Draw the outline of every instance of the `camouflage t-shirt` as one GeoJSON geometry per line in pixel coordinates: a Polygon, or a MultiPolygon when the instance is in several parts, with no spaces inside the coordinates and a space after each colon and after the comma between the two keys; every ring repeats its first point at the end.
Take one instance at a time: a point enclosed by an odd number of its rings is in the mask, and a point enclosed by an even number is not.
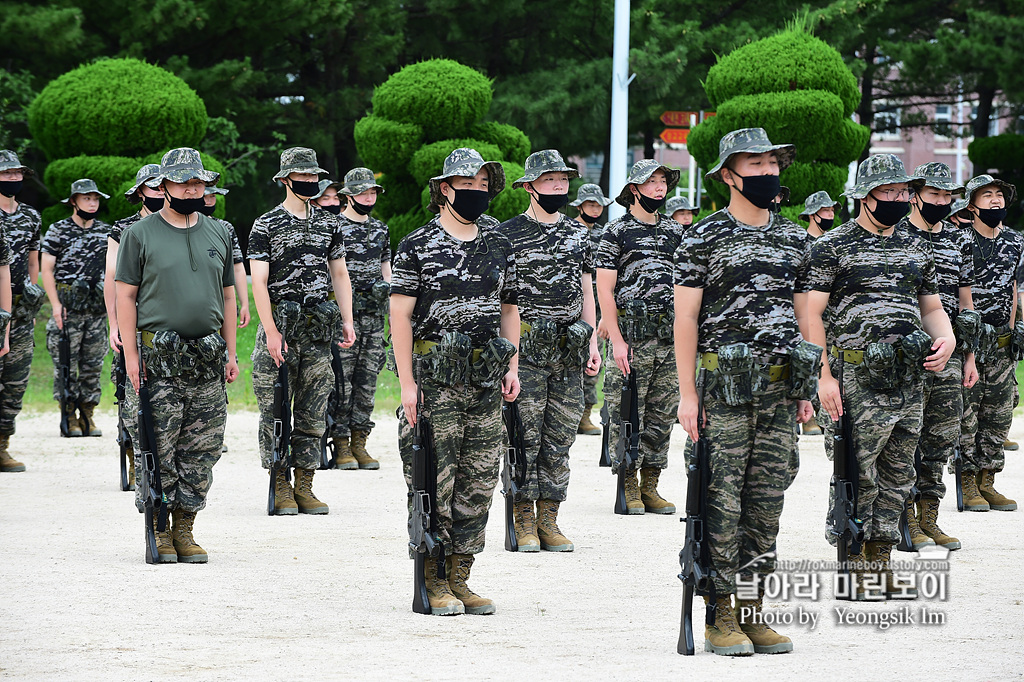
{"type": "Polygon", "coordinates": [[[802,340],[796,318],[793,298],[795,293],[805,293],[810,243],[805,230],[787,219],[773,215],[766,226],[751,226],[740,222],[725,208],[703,219],[686,230],[675,256],[675,285],[703,290],[698,329],[698,352],[715,352],[723,346],[735,343],[746,343],[755,356],[764,358],[787,354],[802,340]]]}
{"type": "Polygon", "coordinates": [[[356,222],[341,214],[339,218],[347,252],[346,261],[353,290],[363,292],[370,290],[374,283],[382,280],[381,263],[390,261],[391,255],[389,234],[387,225],[378,219],[370,217],[364,222],[356,222]]]}
{"type": "Polygon", "coordinates": [[[513,246],[516,267],[518,304],[521,319],[528,322],[544,318],[563,324],[571,324],[581,319],[583,310],[582,274],[594,270],[590,243],[575,222],[561,215],[555,224],[542,224],[526,214],[520,214],[498,226],[497,232],[505,236],[513,246]]]}
{"type": "Polygon", "coordinates": [[[682,225],[659,213],[656,224],[647,224],[628,214],[607,224],[595,260],[596,269],[617,270],[617,281],[615,289],[615,299],[617,307],[622,308],[627,301],[635,299],[644,299],[649,314],[665,314],[673,312],[673,255],[679,246],[684,229],[682,225]]]}
{"type": "Polygon", "coordinates": [[[959,287],[971,287],[974,283],[974,266],[969,235],[946,221],[941,222],[941,231],[936,233],[923,230],[912,224],[908,218],[902,219],[901,224],[906,226],[910,234],[918,238],[925,246],[929,248],[935,262],[936,278],[942,305],[951,322],[955,320],[959,312],[959,287]]]}
{"type": "Polygon", "coordinates": [[[244,262],[244,258],[240,246],[236,231],[233,225],[229,222],[222,219],[218,219],[218,222],[222,224],[227,230],[230,239],[232,254],[232,263],[236,265],[244,262]]]}
{"type": "Polygon", "coordinates": [[[975,310],[981,315],[983,323],[998,327],[1011,324],[1010,315],[1013,302],[1013,285],[1018,276],[1024,252],[1024,238],[1014,230],[1003,227],[994,239],[983,237],[974,228],[968,228],[966,234],[971,243],[975,278],[972,290],[972,296],[975,310]]]}
{"type": "Polygon", "coordinates": [[[396,251],[390,293],[416,298],[412,321],[414,339],[438,342],[447,332],[457,331],[469,336],[474,348],[480,348],[499,335],[501,304],[517,304],[515,259],[512,247],[507,238],[493,230],[478,229],[478,236],[470,241],[459,241],[442,229],[439,219],[435,218],[402,239],[396,251]]]}
{"type": "MultiPolygon", "coordinates": [[[[591,250],[594,258],[596,258],[602,238],[605,232],[605,225],[595,223],[593,226],[588,226],[577,219],[574,221],[588,238],[591,246],[591,250]]],[[[591,275],[595,275],[593,279],[595,290],[596,291],[596,267],[592,267],[587,270],[591,275]]]]}
{"type": "Polygon", "coordinates": [[[113,224],[110,230],[108,237],[117,243],[120,243],[122,233],[141,219],[141,213],[138,212],[125,218],[120,219],[113,224]]]}
{"type": "Polygon", "coordinates": [[[50,225],[43,239],[42,248],[43,252],[56,257],[55,278],[56,282],[70,284],[77,280],[83,281],[92,287],[102,281],[105,273],[105,261],[107,241],[112,226],[100,220],[94,220],[88,228],[79,227],[70,217],[50,225]]]}
{"type": "Polygon", "coordinates": [[[884,237],[868,232],[854,220],[850,220],[814,241],[811,248],[809,284],[812,290],[830,293],[829,303],[830,317],[826,331],[827,342],[845,350],[863,350],[869,343],[894,342],[922,327],[918,296],[938,294],[934,261],[926,247],[903,227],[897,225],[892,235],[884,237]]]}
{"type": "Polygon", "coordinates": [[[270,264],[268,287],[271,302],[276,304],[286,300],[298,303],[303,306],[313,306],[327,301],[332,288],[328,261],[345,258],[345,246],[337,217],[310,203],[310,216],[307,220],[298,218],[279,205],[256,220],[249,237],[248,256],[250,260],[262,261],[270,264]]]}
{"type": "Polygon", "coordinates": [[[41,220],[39,212],[30,206],[18,202],[16,211],[10,215],[0,209],[0,227],[5,238],[3,241],[9,252],[5,261],[0,253],[0,264],[8,262],[10,267],[12,295],[21,295],[28,280],[29,251],[39,251],[40,247],[41,220]]]}

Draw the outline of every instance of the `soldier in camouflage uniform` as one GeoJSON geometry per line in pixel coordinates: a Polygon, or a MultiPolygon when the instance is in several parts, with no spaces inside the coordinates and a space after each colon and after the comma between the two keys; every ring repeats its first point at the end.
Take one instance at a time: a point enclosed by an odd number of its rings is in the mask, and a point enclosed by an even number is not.
{"type": "Polygon", "coordinates": [[[525,175],[513,183],[513,189],[524,188],[531,197],[527,211],[501,224],[496,230],[512,243],[516,268],[518,304],[523,330],[519,353],[520,409],[523,425],[527,477],[514,505],[514,521],[519,551],[573,551],[574,545],[557,527],[558,508],[566,498],[569,475],[569,455],[584,408],[582,373],[595,377],[600,367],[592,284],[593,257],[588,236],[558,210],[568,202],[569,181],[579,173],[566,165],[557,150],[543,150],[530,155],[525,162],[525,175]]]}
{"type": "Polygon", "coordinates": [[[961,198],[955,200],[951,206],[949,221],[956,227],[963,229],[971,227],[973,222],[973,216],[968,209],[968,203],[966,199],[961,198]]]}
{"type": "MultiPolygon", "coordinates": [[[[235,228],[229,221],[222,219],[216,219],[226,229],[231,240],[233,265],[235,277],[235,289],[238,299],[236,306],[239,329],[247,326],[251,319],[249,305],[247,278],[244,265],[244,259],[235,228]]],[[[204,199],[204,206],[199,211],[207,216],[212,217],[217,205],[216,197],[228,195],[229,189],[209,186],[205,188],[204,199]]]]}
{"type": "Polygon", "coordinates": [[[372,418],[378,376],[385,363],[385,321],[391,274],[391,256],[389,232],[386,224],[369,215],[383,189],[376,181],[371,169],[355,168],[345,175],[344,182],[338,191],[348,202],[340,214],[341,227],[347,250],[346,258],[352,283],[353,311],[357,328],[355,345],[341,351],[342,385],[340,393],[332,401],[334,427],[330,434],[335,446],[335,466],[339,469],[379,469],[379,462],[366,451],[367,438],[375,425],[372,418]]]}
{"type": "MultiPolygon", "coordinates": [[[[598,184],[586,183],[579,187],[576,200],[569,204],[580,212],[576,220],[584,229],[590,240],[592,254],[596,254],[601,239],[604,233],[604,225],[598,223],[606,207],[612,203],[612,199],[606,198],[598,184]]],[[[592,409],[597,403],[597,388],[600,372],[591,375],[584,371],[583,376],[584,402],[584,411],[576,434],[591,435],[600,435],[602,430],[591,422],[592,409]]],[[[592,280],[592,293],[595,301],[596,317],[600,321],[600,309],[597,304],[596,269],[592,267],[590,272],[592,280]]],[[[603,340],[600,344],[600,350],[604,350],[603,340]]]]}
{"type": "Polygon", "coordinates": [[[288,364],[289,394],[293,402],[291,448],[295,477],[294,489],[287,479],[285,468],[277,469],[275,515],[329,514],[329,507],[315,497],[311,484],[321,456],[320,442],[326,428],[326,407],[333,380],[331,349],[339,324],[343,329],[344,347],[354,343],[351,302],[351,286],[345,260],[345,246],[338,218],[310,203],[310,199],[319,193],[318,175],[326,172],[318,166],[314,150],[298,147],[282,151],[279,171],[273,179],[286,187],[285,201],[256,220],[249,237],[248,250],[255,302],[260,321],[253,353],[253,386],[260,410],[259,443],[262,467],[270,470],[273,451],[273,387],[281,362],[288,364]],[[327,298],[333,289],[338,301],[327,298]]]}
{"type": "Polygon", "coordinates": [[[1018,399],[1015,368],[1024,348],[1020,325],[1014,329],[1020,290],[1019,286],[1024,248],[1024,239],[1017,231],[1004,227],[1006,208],[1015,201],[1017,194],[1014,185],[987,175],[980,175],[970,180],[966,187],[966,196],[974,223],[968,234],[971,238],[975,277],[972,295],[975,310],[981,315],[982,334],[977,353],[978,382],[964,392],[964,416],[961,436],[964,509],[972,511],[1002,510],[1011,511],[1017,508],[1016,502],[995,490],[994,478],[1003,468],[1005,459],[1003,449],[1018,399]]]}
{"type": "Polygon", "coordinates": [[[676,196],[667,200],[665,207],[665,215],[668,216],[685,227],[691,226],[699,213],[699,208],[692,205],[687,197],[683,196],[676,196]]]}
{"type": "Polygon", "coordinates": [[[946,221],[955,195],[964,193],[963,186],[954,181],[949,167],[944,163],[934,162],[916,167],[911,184],[911,214],[899,224],[928,246],[935,262],[936,278],[943,309],[959,331],[958,346],[942,371],[925,375],[923,390],[923,423],[918,447],[920,465],[916,472],[916,484],[921,497],[915,510],[913,500],[908,500],[906,513],[914,550],[927,545],[940,544],[952,551],[961,547],[958,539],[943,532],[937,523],[940,501],[945,492],[942,476],[943,470],[958,445],[963,414],[963,391],[973,386],[978,379],[972,341],[962,333],[970,313],[956,324],[962,310],[973,311],[971,288],[975,279],[971,240],[967,233],[946,221]]]}
{"type": "Polygon", "coordinates": [[[341,188],[342,183],[334,182],[329,179],[319,180],[319,194],[312,199],[312,203],[335,215],[339,215],[347,203],[346,199],[337,192],[341,188]]]}
{"type": "Polygon", "coordinates": [[[477,151],[459,147],[446,158],[442,174],[429,180],[430,209],[440,215],[404,238],[397,248],[391,285],[390,313],[393,347],[403,403],[399,409],[399,445],[411,508],[413,434],[418,414],[417,397],[422,390],[422,415],[431,420],[436,458],[436,513],[439,539],[448,562],[446,574],[439,574],[437,560],[425,561],[425,581],[433,615],[490,614],[496,610],[493,602],[472,592],[467,584],[475,555],[483,550],[488,512],[497,478],[502,437],[501,400],[514,401],[519,392],[515,351],[520,332],[513,248],[504,235],[478,222],[491,199],[505,187],[505,176],[500,162],[485,162],[477,151]]]}
{"type": "Polygon", "coordinates": [[[598,334],[611,343],[614,362],[607,365],[605,375],[605,398],[611,423],[610,442],[614,444],[619,440],[621,392],[625,373],[636,371],[642,429],[637,467],[642,477],[638,485],[636,469],[629,471],[626,480],[628,514],[675,514],[675,505],[662,497],[657,490],[661,470],[668,467],[668,450],[677,403],[675,359],[672,341],[673,325],[672,274],[673,257],[686,228],[659,212],[667,195],[677,185],[680,172],[646,158],[635,163],[616,201],[628,210],[624,216],[608,224],[596,257],[598,298],[603,313],[598,334]]]}
{"type": "MultiPolygon", "coordinates": [[[[168,200],[164,208],[139,220],[121,234],[116,271],[117,316],[128,378],[124,409],[138,415],[140,380],[142,371],[148,388],[155,441],[153,446],[171,519],[170,528],[157,534],[157,563],[207,563],[209,554],[193,538],[196,514],[204,508],[212,480],[212,470],[220,457],[226,418],[226,384],[238,376],[235,343],[235,312],[230,241],[222,226],[197,212],[203,204],[204,186],[216,182],[219,174],[204,170],[198,151],[183,147],[165,153],[156,182],[168,200]]],[[[133,443],[140,443],[137,419],[125,422],[133,443]]],[[[144,511],[143,486],[136,486],[136,507],[144,511]]]]}
{"type": "MultiPolygon", "coordinates": [[[[881,564],[886,598],[916,596],[910,589],[902,593],[895,585],[888,564],[891,551],[899,538],[898,522],[915,476],[914,455],[922,423],[924,371],[941,372],[956,347],[952,329],[939,296],[934,260],[928,247],[899,224],[909,207],[908,177],[900,160],[891,154],[871,155],[858,169],[856,184],[846,195],[861,202],[860,216],[834,228],[812,244],[809,303],[810,341],[829,349],[818,389],[827,441],[835,435],[838,416],[851,420],[853,436],[848,455],[855,457],[860,467],[858,517],[863,520],[866,559],[881,564]],[[827,331],[822,321],[826,306],[830,312],[827,331]],[[932,342],[922,338],[922,328],[932,342]]],[[[855,578],[863,578],[865,554],[851,555],[855,578]]],[[[858,583],[856,598],[868,596],[858,583]]],[[[836,539],[827,532],[830,543],[836,539]]]]}
{"type": "Polygon", "coordinates": [[[42,244],[42,280],[54,314],[47,324],[47,346],[54,363],[54,399],[60,401],[61,381],[59,366],[59,344],[65,316],[70,338],[70,393],[81,417],[69,421],[68,436],[101,436],[102,432],[95,424],[93,413],[101,398],[100,377],[108,345],[104,288],[106,244],[112,226],[95,218],[99,210],[101,199],[109,199],[109,195],[100,192],[93,180],[85,178],[72,183],[70,195],[61,202],[73,206],[73,215],[49,226],[42,244]]]}
{"type": "MultiPolygon", "coordinates": [[[[0,309],[12,312],[0,353],[0,460],[0,472],[25,472],[25,465],[11,457],[8,451],[10,437],[15,433],[15,421],[22,408],[22,399],[27,386],[34,346],[34,320],[44,297],[43,291],[36,283],[39,274],[38,255],[40,242],[41,222],[39,213],[33,208],[17,201],[15,197],[21,189],[24,177],[33,173],[31,169],[21,164],[16,154],[9,150],[0,150],[0,263],[9,263],[0,267],[0,309]],[[2,251],[9,251],[5,260],[2,251]]],[[[0,324],[6,324],[3,320],[0,313],[0,324]]]]}
{"type": "Polygon", "coordinates": [[[708,486],[707,531],[715,577],[716,623],[707,627],[705,649],[720,655],[789,652],[793,641],[756,621],[762,607],[763,576],[775,570],[771,558],[754,569],[744,569],[748,583],[757,578],[759,598],[749,603],[736,599],[735,610],[745,609],[737,627],[732,600],[737,572],[774,548],[786,490],[795,476],[798,459],[795,424],[810,418],[820,349],[804,343],[807,263],[810,243],[803,229],[770,209],[779,191],[779,173],[793,161],[794,145],[772,144],[762,128],[733,130],[720,140],[720,159],[706,176],[730,187],[729,206],[699,221],[687,232],[675,254],[675,338],[680,398],[678,417],[691,439],[708,438],[711,476],[708,486]],[[698,395],[695,380],[698,356],[705,377],[704,424],[698,435],[698,395]],[[723,371],[727,364],[741,356],[753,362],[744,376],[723,371]],[[811,349],[810,360],[795,353],[799,349],[811,349]]]}

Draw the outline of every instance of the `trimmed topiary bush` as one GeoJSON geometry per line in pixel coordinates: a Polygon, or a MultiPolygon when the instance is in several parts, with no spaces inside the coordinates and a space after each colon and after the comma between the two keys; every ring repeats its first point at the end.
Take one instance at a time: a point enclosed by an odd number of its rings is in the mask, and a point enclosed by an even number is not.
{"type": "Polygon", "coordinates": [[[50,82],[28,108],[28,121],[32,136],[50,159],[62,159],[79,155],[102,156],[107,155],[140,156],[154,149],[198,145],[204,137],[208,118],[204,102],[183,80],[162,68],[134,59],[109,59],[77,68],[50,82]]]}
{"type": "MultiPolygon", "coordinates": [[[[57,204],[41,210],[41,216],[42,234],[45,234],[49,227],[54,223],[64,219],[70,216],[72,212],[68,206],[61,204],[57,204]]],[[[105,220],[107,219],[100,216],[101,219],[105,220]]]]}
{"type": "Polygon", "coordinates": [[[384,192],[378,195],[375,211],[376,215],[385,216],[396,216],[404,212],[406,207],[419,205],[420,199],[421,185],[417,183],[407,175],[395,176],[383,173],[377,181],[385,188],[384,192]]]}
{"type": "Polygon", "coordinates": [[[524,212],[529,206],[530,202],[528,193],[522,189],[512,189],[512,183],[524,175],[525,170],[523,165],[510,161],[500,161],[506,176],[506,188],[492,200],[487,213],[500,221],[508,220],[517,215],[524,212]]]}
{"type": "Polygon", "coordinates": [[[373,115],[369,115],[358,121],[354,127],[354,141],[364,163],[378,172],[393,174],[403,173],[413,154],[423,143],[424,136],[422,128],[416,124],[397,122],[373,115]]]}
{"type": "MultiPolygon", "coordinates": [[[[99,218],[110,223],[133,212],[120,193],[128,189],[134,181],[135,174],[142,164],[137,159],[118,156],[78,156],[70,158],[52,161],[47,165],[44,175],[44,180],[52,197],[58,202],[68,197],[72,182],[81,178],[92,178],[101,192],[111,195],[111,199],[101,202],[99,218]]],[[[71,213],[67,208],[61,206],[63,217],[71,213]]]]}
{"type": "Polygon", "coordinates": [[[975,168],[975,173],[979,174],[989,170],[994,170],[1000,172],[1010,172],[1024,169],[1024,135],[1008,134],[1003,134],[986,138],[978,138],[972,141],[968,148],[968,155],[975,168]]]}
{"type": "Polygon", "coordinates": [[[393,216],[387,221],[392,247],[393,249],[397,248],[398,243],[407,235],[416,229],[428,223],[435,215],[430,213],[425,208],[417,207],[405,213],[393,216]]]}
{"type": "Polygon", "coordinates": [[[443,171],[444,161],[453,150],[462,147],[472,148],[479,152],[485,160],[500,160],[504,158],[498,146],[476,139],[464,138],[444,140],[423,146],[413,155],[408,167],[412,177],[418,185],[424,186],[430,178],[438,175],[443,171]]]}
{"type": "Polygon", "coordinates": [[[469,137],[485,141],[497,146],[500,150],[502,158],[516,162],[524,162],[531,152],[531,144],[529,138],[517,128],[511,125],[494,122],[483,122],[475,125],[470,129],[469,137]]]}

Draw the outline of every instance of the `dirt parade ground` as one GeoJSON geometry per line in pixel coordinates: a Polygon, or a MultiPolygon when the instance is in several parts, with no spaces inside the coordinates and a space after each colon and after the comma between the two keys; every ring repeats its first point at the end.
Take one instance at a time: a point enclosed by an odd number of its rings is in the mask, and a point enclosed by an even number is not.
{"type": "MultiPolygon", "coordinates": [[[[15,679],[93,680],[544,679],[850,679],[918,673],[939,679],[1008,680],[1024,676],[1024,574],[1020,559],[1021,512],[956,513],[952,490],[943,502],[939,523],[965,547],[949,556],[949,568],[917,573],[931,599],[854,605],[832,599],[832,572],[808,573],[797,567],[785,573],[790,599],[769,599],[765,609],[795,641],[793,654],[732,659],[703,653],[703,608],[695,608],[696,657],[676,654],[682,590],[677,556],[684,536],[680,515],[625,517],[612,514],[614,479],[608,468],[598,468],[600,437],[580,437],[571,454],[572,479],[559,524],[576,545],[573,553],[510,554],[503,549],[503,498],[496,492],[488,527],[487,547],[473,568],[472,587],[498,604],[495,616],[426,617],[410,611],[412,562],[408,557],[404,483],[401,475],[394,418],[381,417],[368,445],[381,461],[380,471],[329,471],[316,474],[315,491],[332,508],[328,516],[267,517],[267,476],[257,463],[255,412],[230,414],[226,441],[230,449],[217,466],[207,509],[197,517],[196,538],[211,555],[208,565],[147,565],[144,561],[143,517],[134,510],[132,494],[119,491],[114,412],[98,415],[104,438],[60,439],[56,413],[21,418],[11,453],[29,466],[26,473],[0,475],[0,545],[3,549],[0,597],[0,676],[15,679]],[[816,602],[806,591],[816,583],[820,588],[816,602]]],[[[831,561],[835,555],[822,534],[831,470],[819,436],[801,439],[801,471],[787,495],[778,543],[780,561],[831,561]]],[[[677,426],[662,492],[682,510],[684,500],[683,433],[677,426]]],[[[999,490],[1019,500],[1024,496],[1024,466],[1018,453],[1007,453],[1007,469],[997,480],[999,490]]],[[[1024,424],[1018,419],[1010,436],[1024,441],[1024,424]]]]}

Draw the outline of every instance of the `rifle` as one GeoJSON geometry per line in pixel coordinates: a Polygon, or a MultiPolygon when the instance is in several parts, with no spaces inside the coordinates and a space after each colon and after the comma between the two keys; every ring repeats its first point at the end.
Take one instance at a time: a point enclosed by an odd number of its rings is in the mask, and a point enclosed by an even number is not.
{"type": "Polygon", "coordinates": [[[515,498],[526,482],[526,457],[523,436],[523,427],[517,401],[503,402],[502,414],[508,441],[505,451],[504,464],[501,476],[502,490],[505,500],[505,550],[512,552],[518,552],[518,544],[514,526],[514,510],[515,498]]]}
{"type": "Polygon", "coordinates": [[[412,453],[412,489],[411,512],[408,523],[409,537],[409,546],[413,553],[414,563],[414,591],[412,608],[414,612],[429,615],[431,611],[425,580],[425,565],[428,556],[438,562],[438,575],[444,575],[445,552],[437,534],[436,500],[437,496],[437,465],[432,428],[422,409],[423,403],[422,388],[418,387],[416,422],[414,426],[412,453]]]}
{"type": "Polygon", "coordinates": [[[697,420],[698,440],[692,444],[692,458],[687,467],[686,516],[680,520],[686,523],[686,534],[683,548],[679,554],[681,573],[677,576],[684,584],[680,635],[677,644],[677,653],[685,655],[694,655],[692,615],[693,593],[706,594],[710,597],[706,610],[706,624],[713,625],[716,617],[716,592],[713,579],[718,573],[711,567],[710,546],[705,530],[708,501],[708,486],[711,478],[709,444],[700,429],[704,410],[704,394],[706,379],[706,370],[702,368],[698,376],[698,405],[697,420]]]}
{"type": "Polygon", "coordinates": [[[292,418],[288,382],[289,376],[286,362],[282,362],[278,368],[278,374],[273,387],[274,394],[273,405],[273,432],[272,453],[267,511],[268,515],[273,515],[276,510],[276,500],[275,491],[277,474],[283,467],[286,480],[290,480],[291,459],[290,454],[290,440],[292,428],[292,418]]]}
{"type": "Polygon", "coordinates": [[[67,315],[62,303],[61,318],[62,322],[58,344],[58,368],[61,381],[60,404],[61,415],[60,424],[60,432],[63,437],[71,437],[69,432],[71,419],[77,419],[75,402],[70,390],[71,374],[71,353],[70,336],[67,326],[67,315]]]}
{"type": "MultiPolygon", "coordinates": [[[[864,538],[863,522],[858,514],[859,478],[859,467],[856,459],[849,450],[853,442],[851,424],[844,405],[844,413],[837,421],[833,438],[833,457],[834,471],[830,482],[833,492],[833,505],[827,520],[828,530],[836,539],[837,559],[840,573],[851,574],[847,564],[850,554],[859,554],[864,538]]],[[[843,386],[842,373],[842,363],[839,363],[839,380],[841,395],[843,386]]],[[[855,587],[851,582],[851,593],[848,599],[854,599],[855,587]]]]}
{"type": "MultiPolygon", "coordinates": [[[[156,441],[150,397],[144,365],[140,356],[138,428],[138,449],[142,464],[141,481],[143,491],[145,525],[147,542],[145,559],[148,564],[160,563],[156,540],[156,532],[165,532],[167,528],[167,499],[162,487],[159,458],[159,454],[156,450],[156,441]],[[157,521],[154,529],[154,517],[157,521]]],[[[142,347],[140,333],[139,348],[142,347]]]]}
{"type": "Polygon", "coordinates": [[[115,397],[118,408],[118,430],[116,440],[119,446],[120,462],[120,483],[122,491],[134,490],[134,483],[129,481],[128,466],[128,452],[132,447],[131,439],[126,427],[123,412],[125,401],[125,385],[127,378],[125,364],[124,352],[122,348],[114,360],[115,380],[115,397]]]}
{"type": "MultiPolygon", "coordinates": [[[[624,376],[620,405],[620,430],[619,439],[615,447],[616,455],[619,463],[616,469],[617,479],[614,513],[624,515],[629,513],[625,496],[625,480],[631,470],[635,470],[639,457],[640,424],[639,417],[639,401],[636,376],[636,372],[632,371],[624,376]]],[[[632,361],[632,352],[626,353],[632,361]]]]}
{"type": "MultiPolygon", "coordinates": [[[[907,504],[905,504],[901,514],[898,526],[900,534],[900,540],[897,546],[898,550],[904,552],[915,552],[910,532],[907,504]]],[[[919,476],[922,465],[921,451],[919,446],[915,452],[914,463],[915,477],[909,493],[909,501],[912,506],[922,498],[917,483],[917,477],[919,476]]]]}
{"type": "Polygon", "coordinates": [[[955,445],[953,450],[952,461],[955,478],[956,502],[958,512],[964,512],[963,487],[963,472],[962,465],[963,463],[961,450],[959,445],[955,445]]]}
{"type": "MultiPolygon", "coordinates": [[[[607,396],[602,402],[600,413],[602,421],[602,436],[601,453],[599,463],[600,467],[611,467],[610,447],[611,425],[610,413],[608,407],[607,396]]],[[[607,362],[607,344],[606,342],[604,362],[607,362]]]]}
{"type": "Polygon", "coordinates": [[[333,388],[328,400],[325,422],[327,426],[321,439],[321,460],[319,470],[335,468],[336,450],[333,442],[330,437],[336,423],[333,415],[339,404],[344,402],[344,371],[341,359],[340,350],[336,342],[332,341],[331,345],[332,359],[331,364],[335,379],[333,388]]]}

